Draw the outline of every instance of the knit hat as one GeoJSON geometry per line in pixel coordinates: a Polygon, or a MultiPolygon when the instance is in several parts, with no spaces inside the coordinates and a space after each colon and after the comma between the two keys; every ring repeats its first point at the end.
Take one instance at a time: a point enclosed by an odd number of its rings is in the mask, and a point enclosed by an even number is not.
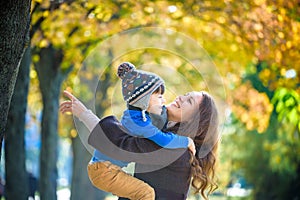
{"type": "Polygon", "coordinates": [[[147,72],[141,70],[137,70],[133,64],[128,62],[124,62],[119,65],[117,75],[118,73],[118,77],[122,79],[122,92],[124,100],[130,105],[137,107],[144,111],[148,109],[151,94],[165,82],[157,75],[153,73],[147,72]]]}

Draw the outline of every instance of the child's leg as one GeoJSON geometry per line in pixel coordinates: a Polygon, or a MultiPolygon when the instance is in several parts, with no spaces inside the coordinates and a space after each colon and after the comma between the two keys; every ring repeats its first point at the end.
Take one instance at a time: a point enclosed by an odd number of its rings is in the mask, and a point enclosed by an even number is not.
{"type": "Polygon", "coordinates": [[[87,170],[88,168],[88,173],[90,180],[94,186],[101,190],[112,193],[120,197],[125,197],[134,200],[154,200],[155,196],[154,189],[146,183],[126,173],[118,166],[114,165],[107,161],[103,162],[96,162],[88,165],[87,170]]]}

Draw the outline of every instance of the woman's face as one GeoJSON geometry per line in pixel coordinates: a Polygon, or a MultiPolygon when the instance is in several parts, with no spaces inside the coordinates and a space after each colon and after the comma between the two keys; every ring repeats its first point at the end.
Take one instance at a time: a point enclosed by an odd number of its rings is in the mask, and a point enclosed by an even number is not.
{"type": "Polygon", "coordinates": [[[202,97],[202,92],[197,92],[193,91],[195,92],[190,92],[184,95],[182,95],[178,96],[175,100],[166,106],[167,107],[168,115],[168,120],[178,122],[189,121],[195,114],[195,112],[199,111],[199,106],[202,100],[203,96],[202,97]]]}

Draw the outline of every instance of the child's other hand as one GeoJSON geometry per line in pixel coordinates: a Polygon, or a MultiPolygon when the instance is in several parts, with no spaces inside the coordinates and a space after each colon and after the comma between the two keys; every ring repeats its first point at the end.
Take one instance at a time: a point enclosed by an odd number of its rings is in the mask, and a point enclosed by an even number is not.
{"type": "Polygon", "coordinates": [[[188,148],[193,154],[194,156],[196,154],[196,150],[194,142],[191,138],[188,137],[188,142],[189,140],[188,147],[188,148]]]}

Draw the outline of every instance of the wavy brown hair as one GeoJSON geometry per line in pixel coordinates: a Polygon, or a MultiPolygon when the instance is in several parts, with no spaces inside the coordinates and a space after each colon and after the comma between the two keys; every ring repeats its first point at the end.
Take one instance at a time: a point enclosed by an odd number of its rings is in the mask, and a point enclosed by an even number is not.
{"type": "Polygon", "coordinates": [[[188,136],[193,138],[196,148],[196,156],[191,153],[191,158],[190,162],[191,166],[191,173],[190,178],[192,186],[195,190],[195,193],[200,193],[204,199],[208,199],[208,195],[210,194],[218,188],[215,178],[215,173],[217,161],[217,152],[219,143],[218,120],[218,114],[215,103],[212,97],[206,92],[202,92],[203,97],[199,106],[199,110],[195,112],[194,116],[191,121],[178,123],[174,126],[172,131],[177,132],[177,134],[188,136]]]}

